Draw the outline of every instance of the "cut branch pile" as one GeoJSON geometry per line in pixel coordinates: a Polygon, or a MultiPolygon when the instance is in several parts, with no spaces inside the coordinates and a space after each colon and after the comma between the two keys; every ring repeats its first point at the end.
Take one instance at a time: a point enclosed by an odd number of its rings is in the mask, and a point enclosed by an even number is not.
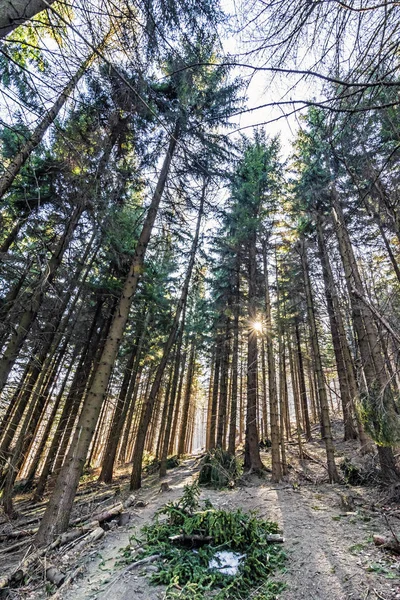
{"type": "Polygon", "coordinates": [[[167,586],[165,598],[174,598],[178,588],[180,600],[203,600],[211,596],[215,600],[248,597],[256,587],[264,600],[271,600],[282,590],[282,584],[271,580],[272,573],[284,566],[285,556],[278,544],[284,541],[276,524],[258,518],[241,510],[232,511],[216,509],[206,500],[204,507],[198,505],[199,487],[195,484],[186,487],[183,497],[176,502],[168,504],[158,512],[154,523],[142,529],[143,537],[137,541],[141,549],[134,552],[131,546],[123,550],[124,559],[132,560],[132,566],[144,565],[147,560],[155,560],[158,570],[152,572],[151,579],[153,583],[167,586]],[[239,557],[240,562],[236,574],[225,574],[222,569],[211,566],[222,552],[239,557]]]}

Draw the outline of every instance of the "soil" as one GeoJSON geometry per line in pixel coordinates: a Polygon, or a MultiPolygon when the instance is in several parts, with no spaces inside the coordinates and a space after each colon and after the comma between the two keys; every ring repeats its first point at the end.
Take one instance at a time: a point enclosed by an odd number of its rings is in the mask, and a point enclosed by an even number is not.
{"type": "MultiPolygon", "coordinates": [[[[297,447],[289,444],[287,451],[290,473],[281,484],[271,484],[268,473],[263,477],[251,476],[243,480],[232,490],[202,489],[201,498],[209,498],[216,507],[228,509],[239,508],[256,511],[264,518],[278,522],[285,538],[284,547],[288,557],[286,572],[277,574],[275,578],[286,583],[286,590],[279,596],[280,600],[363,600],[370,599],[391,600],[400,599],[400,562],[399,558],[375,546],[372,539],[374,533],[391,537],[393,532],[400,537],[400,513],[398,504],[388,501],[389,490],[372,485],[359,487],[327,483],[323,459],[323,447],[320,441],[312,441],[305,446],[308,459],[299,461],[297,447]]],[[[161,491],[160,482],[156,474],[147,477],[136,499],[146,506],[129,508],[130,522],[120,527],[113,521],[103,538],[79,555],[67,548],[52,556],[51,561],[62,570],[69,572],[76,568],[83,572],[57,597],[67,600],[120,600],[133,599],[154,600],[164,598],[164,588],[151,586],[148,577],[155,565],[144,565],[128,572],[121,559],[121,549],[135,543],[129,539],[145,524],[151,522],[156,511],[167,502],[174,501],[182,495],[184,485],[193,481],[198,471],[199,459],[190,458],[168,473],[169,491],[161,491]]],[[[9,591],[10,597],[17,599],[28,598],[34,600],[48,597],[54,589],[45,588],[39,567],[25,587],[9,591]]],[[[337,464],[347,455],[360,463],[373,465],[373,458],[360,458],[356,442],[336,442],[337,464]]],[[[128,484],[122,474],[119,487],[122,497],[128,484]]],[[[261,455],[267,468],[270,460],[269,451],[261,455]]],[[[3,564],[7,561],[6,555],[0,553],[3,564]]],[[[102,485],[101,491],[103,495],[108,488],[102,485]]],[[[14,561],[21,560],[21,556],[14,557],[14,561]]]]}

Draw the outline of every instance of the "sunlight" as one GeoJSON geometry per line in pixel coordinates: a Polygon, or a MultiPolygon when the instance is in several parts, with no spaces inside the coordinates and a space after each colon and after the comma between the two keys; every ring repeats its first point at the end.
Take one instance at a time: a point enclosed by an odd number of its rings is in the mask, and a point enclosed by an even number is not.
{"type": "Polygon", "coordinates": [[[262,333],[263,329],[263,325],[261,321],[255,321],[251,323],[251,327],[254,331],[258,333],[262,333]]]}

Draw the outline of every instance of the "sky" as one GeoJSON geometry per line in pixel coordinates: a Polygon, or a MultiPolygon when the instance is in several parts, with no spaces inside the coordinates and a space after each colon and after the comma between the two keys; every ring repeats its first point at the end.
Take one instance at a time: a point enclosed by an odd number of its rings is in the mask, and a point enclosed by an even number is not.
{"type": "MultiPolygon", "coordinates": [[[[255,73],[249,70],[236,68],[233,73],[245,77],[247,84],[247,108],[256,107],[283,100],[296,99],[306,99],[314,96],[320,92],[310,83],[304,81],[298,82],[293,90],[293,78],[285,75],[277,76],[273,79],[269,74],[260,71],[255,73]]],[[[236,135],[235,129],[239,129],[243,134],[251,135],[254,126],[267,122],[265,129],[270,136],[280,135],[283,157],[288,158],[292,150],[292,145],[299,127],[298,115],[285,116],[284,110],[278,106],[264,108],[247,112],[235,117],[234,121],[237,125],[230,135],[236,135]]],[[[248,50],[252,40],[245,40],[244,37],[224,29],[221,34],[224,52],[231,55],[237,55],[248,50]]],[[[237,9],[234,0],[222,0],[223,11],[231,16],[232,27],[238,23],[236,16],[237,9]]],[[[254,55],[249,59],[239,58],[238,62],[257,64],[258,58],[254,55]]]]}

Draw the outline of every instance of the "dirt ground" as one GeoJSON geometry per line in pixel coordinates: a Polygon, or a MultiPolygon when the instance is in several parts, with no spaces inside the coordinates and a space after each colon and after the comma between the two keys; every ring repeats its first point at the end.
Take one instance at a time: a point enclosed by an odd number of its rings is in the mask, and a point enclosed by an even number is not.
{"type": "MultiPolygon", "coordinates": [[[[267,473],[265,478],[252,476],[231,490],[202,489],[201,498],[209,498],[217,508],[255,510],[263,517],[278,522],[285,539],[284,546],[287,556],[286,572],[277,574],[275,578],[288,584],[279,600],[363,600],[370,599],[391,600],[400,599],[400,560],[375,546],[371,537],[375,534],[390,535],[390,528],[400,536],[400,513],[396,504],[389,505],[382,500],[385,490],[368,487],[353,487],[326,484],[326,474],[322,465],[323,448],[318,441],[308,444],[307,451],[313,458],[299,462],[296,448],[288,447],[288,461],[292,466],[290,476],[282,484],[272,484],[267,473]]],[[[148,476],[136,498],[146,506],[130,508],[130,521],[126,526],[112,528],[82,556],[64,550],[57,558],[57,566],[71,571],[71,564],[83,571],[59,597],[68,600],[123,600],[132,599],[155,600],[164,598],[164,589],[149,585],[148,576],[155,567],[150,564],[127,573],[121,561],[121,549],[129,545],[131,536],[145,524],[151,522],[157,509],[182,495],[184,485],[192,481],[198,470],[198,460],[190,459],[168,473],[169,491],[161,493],[158,475],[148,476]]],[[[49,597],[42,583],[28,590],[13,590],[10,597],[36,599],[49,597]]],[[[350,443],[337,443],[338,463],[343,455],[356,452],[356,447],[350,443]]],[[[263,453],[263,460],[268,465],[269,453],[263,453]]]]}

